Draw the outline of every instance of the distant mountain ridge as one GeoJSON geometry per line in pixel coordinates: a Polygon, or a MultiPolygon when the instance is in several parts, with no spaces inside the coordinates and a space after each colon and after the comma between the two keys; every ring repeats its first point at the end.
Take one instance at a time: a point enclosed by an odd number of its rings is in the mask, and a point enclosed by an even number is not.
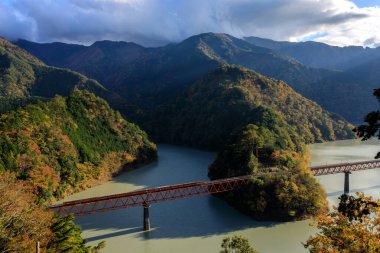
{"type": "Polygon", "coordinates": [[[347,70],[355,66],[361,65],[380,57],[380,47],[376,48],[364,48],[360,46],[352,46],[340,47],[312,41],[300,42],[277,41],[252,36],[243,38],[252,44],[277,51],[289,56],[308,66],[316,68],[323,68],[341,70],[347,70]]]}
{"type": "Polygon", "coordinates": [[[26,48],[34,55],[49,65],[71,69],[92,77],[101,83],[110,85],[112,84],[111,80],[119,78],[111,73],[119,73],[121,68],[131,62],[143,54],[149,52],[149,49],[145,48],[134,43],[121,42],[103,41],[96,42],[90,46],[77,45],[61,43],[53,43],[43,44],[31,43],[25,40],[20,40],[15,43],[22,48],[26,48]]]}
{"type": "Polygon", "coordinates": [[[177,44],[171,44],[165,47],[149,48],[138,47],[139,53],[132,54],[133,50],[137,45],[133,43],[101,41],[87,47],[81,46],[68,45],[68,48],[63,48],[63,43],[56,43],[40,44],[21,40],[15,43],[50,65],[69,68],[96,79],[98,65],[92,65],[93,70],[85,70],[85,66],[90,66],[95,61],[90,57],[81,57],[91,51],[96,61],[100,61],[105,57],[112,57],[115,66],[118,62],[124,64],[124,68],[116,68],[111,71],[118,73],[121,70],[120,76],[124,76],[124,80],[110,78],[110,83],[99,80],[107,87],[111,86],[132,85],[136,81],[153,81],[161,78],[160,83],[185,82],[206,73],[217,65],[224,64],[238,64],[252,69],[268,76],[283,80],[296,86],[302,81],[310,83],[318,80],[322,77],[333,74],[326,70],[311,69],[301,64],[290,57],[281,55],[270,49],[253,45],[245,41],[226,34],[205,33],[193,36],[177,44]],[[188,78],[181,76],[175,76],[168,80],[162,78],[168,71],[172,74],[188,72],[194,72],[186,75],[188,78]],[[70,55],[58,53],[62,57],[51,57],[54,46],[56,51],[66,52],[75,47],[70,55]],[[147,76],[142,76],[137,69],[150,70],[147,76]],[[129,52],[127,57],[123,54],[123,50],[129,52]],[[115,45],[119,45],[118,50],[114,49],[115,45]],[[76,49],[81,48],[80,53],[76,49]],[[121,62],[120,58],[125,59],[121,62]],[[113,54],[117,50],[117,54],[113,54]]]}
{"type": "Polygon", "coordinates": [[[282,52],[254,45],[250,42],[225,34],[205,33],[190,37],[182,42],[157,48],[146,48],[133,43],[104,41],[95,43],[90,46],[84,46],[55,43],[41,44],[20,40],[16,44],[51,65],[73,69],[99,81],[107,88],[121,95],[144,110],[156,106],[174,95],[178,95],[190,84],[198,79],[203,75],[223,64],[236,64],[244,66],[270,77],[284,81],[302,95],[319,103],[326,109],[339,114],[353,122],[361,121],[364,115],[377,104],[371,95],[373,87],[362,76],[355,77],[345,72],[340,71],[309,67],[282,52]],[[347,96],[348,90],[356,97],[347,96]],[[148,98],[151,103],[147,104],[143,98],[148,98]]]}

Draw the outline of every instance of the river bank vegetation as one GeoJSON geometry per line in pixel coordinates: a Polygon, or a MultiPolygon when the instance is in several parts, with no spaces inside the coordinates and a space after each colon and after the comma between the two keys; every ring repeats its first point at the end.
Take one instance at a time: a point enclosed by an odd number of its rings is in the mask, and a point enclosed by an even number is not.
{"type": "Polygon", "coordinates": [[[135,125],[124,120],[118,112],[112,110],[105,101],[86,91],[75,90],[69,97],[65,98],[59,96],[48,102],[42,102],[31,104],[0,116],[0,145],[1,149],[0,156],[0,171],[12,171],[18,178],[28,181],[34,188],[40,198],[47,200],[54,198],[61,198],[72,192],[84,189],[95,184],[110,179],[111,175],[120,171],[123,167],[136,165],[150,161],[156,158],[156,146],[148,140],[147,135],[135,125]]]}
{"type": "Polygon", "coordinates": [[[253,175],[252,179],[246,184],[236,190],[218,195],[224,199],[233,206],[256,219],[263,220],[277,220],[284,221],[300,219],[326,212],[327,208],[326,194],[311,172],[308,167],[309,157],[306,146],[297,141],[301,138],[277,115],[271,112],[269,123],[263,123],[259,125],[249,124],[239,132],[232,136],[229,142],[218,154],[216,159],[209,169],[209,178],[214,179],[246,175],[253,175]]]}
{"type": "Polygon", "coordinates": [[[0,120],[0,187],[2,191],[0,198],[0,251],[5,252],[34,252],[36,240],[40,241],[43,252],[97,252],[100,247],[92,248],[85,246],[85,241],[80,236],[80,230],[73,222],[73,216],[65,217],[53,216],[52,212],[47,209],[46,205],[69,194],[108,180],[115,174],[125,168],[137,166],[151,161],[156,158],[156,147],[148,138],[146,134],[135,125],[124,120],[118,112],[112,110],[106,102],[87,91],[75,89],[69,97],[56,97],[50,101],[31,104],[1,115],[0,120]]]}

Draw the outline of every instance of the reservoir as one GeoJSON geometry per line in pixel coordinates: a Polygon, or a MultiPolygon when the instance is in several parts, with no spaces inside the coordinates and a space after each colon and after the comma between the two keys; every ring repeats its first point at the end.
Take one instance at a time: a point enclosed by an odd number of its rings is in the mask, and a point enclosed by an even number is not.
{"type": "MultiPolygon", "coordinates": [[[[222,239],[226,236],[234,234],[242,235],[248,238],[253,247],[262,253],[270,252],[299,253],[309,252],[304,249],[301,243],[306,241],[308,237],[317,231],[309,225],[310,220],[284,223],[268,222],[258,222],[240,213],[221,200],[210,196],[201,196],[192,198],[154,204],[150,207],[150,214],[152,230],[148,232],[142,232],[143,208],[137,207],[77,217],[75,222],[83,228],[83,235],[88,241],[90,246],[102,241],[106,241],[106,248],[101,252],[110,253],[126,252],[137,253],[168,253],[219,252],[222,239]]],[[[70,196],[65,201],[114,194],[150,187],[203,180],[207,180],[207,168],[215,158],[216,153],[169,145],[158,145],[159,157],[157,162],[119,176],[107,183],[70,196]]],[[[380,142],[375,140],[363,142],[359,140],[347,140],[327,143],[309,145],[312,157],[311,166],[354,161],[371,160],[380,149],[380,142]]],[[[354,172],[350,175],[350,189],[352,193],[358,191],[380,198],[380,169],[354,172]]],[[[327,193],[328,199],[331,204],[337,204],[337,198],[343,193],[344,174],[339,174],[317,177],[327,193]]]]}

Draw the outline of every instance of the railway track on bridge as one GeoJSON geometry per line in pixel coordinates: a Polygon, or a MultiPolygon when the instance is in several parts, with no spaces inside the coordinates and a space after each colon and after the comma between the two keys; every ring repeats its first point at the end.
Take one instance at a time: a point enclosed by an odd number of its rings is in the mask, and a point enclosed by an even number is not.
{"type": "Polygon", "coordinates": [[[358,162],[346,163],[334,164],[330,165],[318,166],[311,167],[312,173],[316,176],[332,174],[343,173],[351,172],[356,171],[380,168],[380,159],[378,160],[374,160],[358,162]]]}
{"type": "MultiPolygon", "coordinates": [[[[239,188],[246,183],[253,177],[259,177],[269,173],[277,175],[287,174],[287,172],[273,170],[265,173],[260,173],[251,175],[208,181],[202,181],[178,184],[151,188],[147,188],[135,191],[124,193],[78,200],[65,202],[61,204],[54,205],[49,208],[60,214],[65,215],[71,214],[78,215],[85,215],[94,213],[139,206],[144,206],[144,230],[150,230],[149,213],[149,208],[150,204],[179,199],[218,193],[229,191],[239,188]]],[[[312,167],[310,168],[315,176],[341,173],[345,173],[345,179],[344,192],[349,193],[349,175],[352,171],[356,171],[380,168],[380,160],[367,161],[348,163],[344,163],[312,167]]]]}

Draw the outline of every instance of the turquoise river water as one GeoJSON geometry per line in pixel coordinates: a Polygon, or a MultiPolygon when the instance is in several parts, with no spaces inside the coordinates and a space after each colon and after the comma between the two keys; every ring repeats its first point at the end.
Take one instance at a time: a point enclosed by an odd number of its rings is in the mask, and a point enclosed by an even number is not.
{"type": "MultiPolygon", "coordinates": [[[[188,199],[183,199],[151,205],[150,212],[152,230],[148,232],[142,232],[142,207],[131,208],[84,216],[76,218],[76,222],[82,227],[84,236],[91,246],[101,241],[106,241],[106,248],[101,252],[110,253],[117,253],[121,252],[132,253],[204,253],[219,252],[222,238],[228,235],[237,234],[248,237],[251,244],[260,252],[303,253],[307,252],[300,243],[306,241],[308,237],[317,231],[309,225],[310,220],[284,223],[268,222],[258,222],[240,213],[222,201],[211,196],[203,196],[188,199]]],[[[207,169],[215,157],[216,153],[169,145],[159,145],[159,160],[154,163],[116,177],[112,181],[73,195],[64,200],[69,200],[114,194],[150,187],[202,180],[207,180],[207,169]]],[[[380,149],[380,142],[376,141],[362,142],[358,140],[348,140],[309,145],[312,156],[311,166],[353,161],[371,160],[380,149]]],[[[352,192],[360,191],[380,199],[380,169],[355,172],[350,176],[350,186],[352,192]]],[[[344,174],[336,174],[335,175],[321,176],[317,178],[325,189],[330,203],[334,204],[343,191],[344,174]]]]}

